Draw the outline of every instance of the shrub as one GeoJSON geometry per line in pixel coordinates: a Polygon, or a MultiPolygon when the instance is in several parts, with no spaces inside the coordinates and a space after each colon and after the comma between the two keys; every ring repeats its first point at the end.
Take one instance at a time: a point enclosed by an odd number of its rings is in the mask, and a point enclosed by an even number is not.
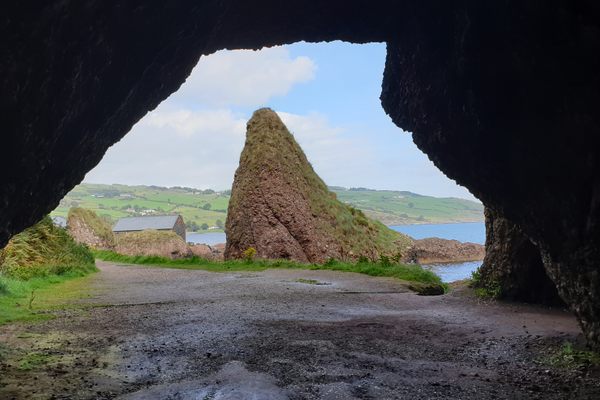
{"type": "Polygon", "coordinates": [[[254,247],[248,247],[242,254],[243,258],[249,263],[253,261],[256,255],[257,251],[254,247]]]}
{"type": "Polygon", "coordinates": [[[362,264],[366,264],[370,262],[369,258],[367,256],[361,255],[358,259],[357,263],[362,264]]]}
{"type": "Polygon", "coordinates": [[[392,265],[392,262],[388,256],[384,255],[380,255],[379,263],[383,266],[386,267],[388,267],[392,265]]]}
{"type": "Polygon", "coordinates": [[[331,257],[322,265],[327,266],[332,266],[337,264],[337,260],[335,258],[331,257]]]}

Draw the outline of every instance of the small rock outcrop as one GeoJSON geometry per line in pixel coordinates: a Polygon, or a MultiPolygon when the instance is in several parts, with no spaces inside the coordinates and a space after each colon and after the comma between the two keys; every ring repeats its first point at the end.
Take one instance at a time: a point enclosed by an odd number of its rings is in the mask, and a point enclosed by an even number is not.
{"type": "Polygon", "coordinates": [[[426,264],[475,261],[484,259],[485,255],[485,247],[479,244],[467,242],[462,242],[455,240],[450,240],[438,238],[424,238],[426,239],[415,240],[413,244],[408,250],[404,258],[405,261],[426,264]]]}
{"type": "Polygon", "coordinates": [[[216,246],[220,246],[218,245],[213,246],[205,244],[192,244],[189,246],[193,255],[207,260],[220,261],[224,259],[223,254],[223,249],[216,246]]]}
{"type": "Polygon", "coordinates": [[[112,250],[115,244],[114,237],[110,224],[91,210],[77,207],[69,209],[67,224],[67,228],[70,235],[74,238],[76,242],[88,245],[89,247],[97,249],[112,250]]]}
{"type": "Polygon", "coordinates": [[[254,113],[247,125],[246,141],[235,176],[226,222],[227,241],[225,251],[225,259],[241,258],[247,249],[256,248],[258,258],[290,259],[302,262],[322,263],[331,258],[346,260],[356,259],[362,256],[375,260],[382,255],[393,256],[404,253],[412,241],[409,237],[394,231],[380,223],[369,219],[361,211],[340,202],[313,170],[303,151],[275,112],[269,109],[260,109],[254,113]]]}
{"type": "Polygon", "coordinates": [[[486,226],[486,253],[484,261],[479,270],[479,277],[475,285],[486,289],[504,299],[521,301],[551,305],[564,305],[556,286],[548,276],[539,250],[522,231],[519,227],[489,208],[485,208],[486,226]]]}
{"type": "Polygon", "coordinates": [[[116,244],[115,251],[120,254],[132,256],[156,256],[174,259],[184,258],[192,256],[192,252],[184,240],[178,235],[172,231],[144,230],[145,231],[122,233],[115,236],[116,244]]]}

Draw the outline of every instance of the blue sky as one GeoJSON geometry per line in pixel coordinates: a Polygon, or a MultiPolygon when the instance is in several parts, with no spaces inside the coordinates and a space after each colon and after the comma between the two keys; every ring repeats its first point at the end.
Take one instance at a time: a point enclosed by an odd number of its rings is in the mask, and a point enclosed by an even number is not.
{"type": "Polygon", "coordinates": [[[444,176],[412,142],[411,135],[396,127],[382,109],[379,98],[386,51],[385,44],[360,45],[333,42],[314,44],[301,43],[256,51],[224,51],[202,58],[184,85],[157,108],[145,116],[122,141],[111,147],[100,164],[86,176],[85,182],[137,184],[223,189],[230,188],[244,140],[245,123],[255,109],[267,106],[277,111],[303,148],[318,174],[330,185],[402,190],[443,197],[474,198],[467,190],[444,176]]]}

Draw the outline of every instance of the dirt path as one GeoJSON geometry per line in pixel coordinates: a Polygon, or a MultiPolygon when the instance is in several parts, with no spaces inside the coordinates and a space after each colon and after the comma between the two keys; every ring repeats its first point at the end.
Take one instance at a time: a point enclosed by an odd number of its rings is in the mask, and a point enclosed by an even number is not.
{"type": "Polygon", "coordinates": [[[485,304],[459,291],[446,296],[423,297],[407,292],[402,285],[391,279],[328,271],[274,270],[257,273],[227,273],[120,266],[99,262],[100,272],[91,279],[91,297],[82,302],[95,306],[65,311],[56,319],[40,324],[0,326],[0,340],[15,351],[7,359],[20,357],[20,364],[4,363],[1,368],[0,399],[111,399],[536,399],[600,399],[600,378],[597,371],[564,369],[541,363],[564,340],[576,341],[580,331],[574,319],[567,313],[520,305],[485,304]]]}

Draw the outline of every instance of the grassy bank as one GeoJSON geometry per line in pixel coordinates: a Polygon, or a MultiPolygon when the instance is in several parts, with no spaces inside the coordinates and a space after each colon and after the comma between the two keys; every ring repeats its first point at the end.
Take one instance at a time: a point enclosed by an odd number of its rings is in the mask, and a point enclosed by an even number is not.
{"type": "Polygon", "coordinates": [[[82,282],[66,283],[74,278],[82,277],[96,270],[94,256],[88,248],[75,242],[65,230],[54,226],[49,217],[45,217],[42,221],[11,238],[6,247],[0,250],[0,324],[14,321],[44,319],[52,316],[46,310],[64,302],[65,296],[73,291],[64,290],[67,287],[76,287],[82,282]]]}
{"type": "Polygon", "coordinates": [[[425,270],[420,265],[410,265],[395,263],[385,259],[381,262],[376,263],[370,262],[360,262],[354,263],[331,260],[323,264],[304,264],[287,260],[265,260],[259,259],[249,261],[245,260],[211,261],[196,257],[172,260],[167,258],[151,256],[125,256],[111,251],[97,250],[93,252],[98,259],[119,263],[186,269],[197,269],[215,272],[250,271],[262,271],[275,268],[286,269],[331,270],[337,271],[358,273],[378,277],[392,277],[410,283],[411,289],[423,294],[440,294],[447,291],[447,285],[441,282],[440,278],[432,272],[425,270]]]}
{"type": "Polygon", "coordinates": [[[49,217],[45,217],[38,223],[11,238],[6,247],[0,250],[0,273],[7,277],[23,280],[39,277],[47,277],[53,275],[84,274],[94,267],[94,256],[86,246],[76,243],[70,235],[63,229],[54,226],[49,217]]]}
{"type": "Polygon", "coordinates": [[[52,310],[63,308],[68,300],[80,297],[85,289],[87,281],[82,277],[96,270],[95,266],[88,266],[77,271],[71,271],[59,275],[55,274],[23,280],[0,275],[0,324],[21,321],[32,321],[49,319],[53,317],[52,310]]]}

